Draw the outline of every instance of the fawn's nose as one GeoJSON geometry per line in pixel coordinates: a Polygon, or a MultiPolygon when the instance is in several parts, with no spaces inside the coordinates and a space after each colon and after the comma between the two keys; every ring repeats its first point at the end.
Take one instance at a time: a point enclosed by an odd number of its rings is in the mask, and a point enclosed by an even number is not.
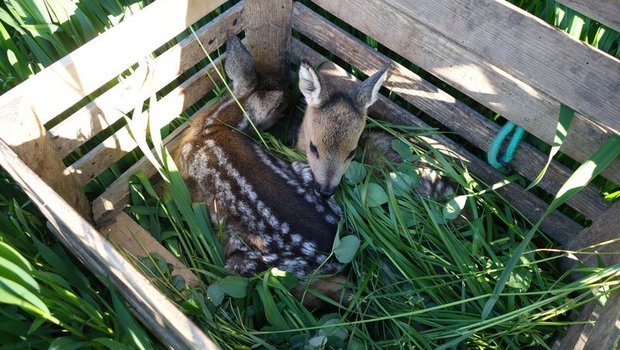
{"type": "Polygon", "coordinates": [[[326,199],[334,195],[335,191],[335,187],[330,187],[329,185],[325,186],[323,186],[320,184],[315,182],[314,186],[314,190],[316,194],[325,199],[326,199]]]}

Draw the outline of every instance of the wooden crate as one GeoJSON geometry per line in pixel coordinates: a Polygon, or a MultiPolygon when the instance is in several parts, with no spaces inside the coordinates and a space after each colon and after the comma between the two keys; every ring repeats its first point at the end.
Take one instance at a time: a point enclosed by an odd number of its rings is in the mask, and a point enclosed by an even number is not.
{"type": "MultiPolygon", "coordinates": [[[[104,131],[149,96],[137,83],[142,77],[138,71],[87,103],[79,102],[150,53],[157,52],[150,68],[154,72],[153,85],[159,91],[205,57],[203,51],[193,35],[164,51],[157,49],[226,1],[222,0],[157,0],[133,17],[101,35],[0,97],[0,152],[2,164],[39,207],[65,245],[94,272],[109,276],[153,333],[175,348],[208,348],[216,346],[139,273],[105,238],[139,256],[150,250],[161,253],[190,284],[201,282],[122,211],[128,200],[128,178],[139,169],[152,177],[156,172],[145,159],[139,160],[90,204],[83,195],[83,186],[137,146],[124,127],[67,167],[62,160],[94,136],[104,131]],[[65,117],[52,127],[45,127],[60,115],[65,117]],[[81,107],[68,115],[63,112],[77,105],[81,107]]],[[[615,58],[576,41],[529,14],[501,0],[382,0],[313,0],[315,4],[343,22],[372,37],[388,49],[430,73],[551,145],[562,102],[577,111],[561,152],[582,163],[612,134],[620,134],[620,62],[615,58]]],[[[255,58],[259,72],[285,78],[290,74],[289,61],[304,59],[317,64],[326,58],[290,35],[294,31],[369,75],[389,59],[301,3],[284,0],[269,1],[247,0],[238,3],[195,32],[207,51],[213,52],[224,43],[228,35],[245,31],[247,45],[255,58]]],[[[398,63],[393,65],[385,87],[483,151],[487,151],[499,129],[498,125],[398,63]]],[[[564,246],[573,249],[616,238],[620,203],[612,205],[601,199],[595,186],[589,185],[567,203],[594,223],[586,229],[557,210],[544,221],[541,229],[564,246]]],[[[616,292],[602,310],[591,304],[582,313],[582,319],[596,321],[595,326],[573,325],[558,349],[611,349],[619,334],[620,296],[616,292]]],[[[214,88],[213,66],[208,66],[185,80],[161,99],[154,119],[164,126],[214,88]]],[[[433,141],[467,161],[468,169],[490,184],[501,180],[504,176],[446,136],[436,136],[433,141]]],[[[499,191],[530,219],[536,221],[547,207],[546,202],[513,183],[499,191]]],[[[560,1],[611,27],[620,30],[617,2],[560,1]]],[[[522,144],[512,163],[513,169],[528,179],[534,179],[546,161],[546,155],[531,145],[522,144]]],[[[373,116],[400,123],[427,127],[426,123],[386,98],[382,98],[369,110],[373,116]]],[[[539,188],[554,195],[572,171],[554,160],[539,188]]],[[[616,159],[603,173],[603,177],[620,184],[620,160],[616,159]]],[[[172,149],[188,123],[179,127],[165,141],[172,149]]],[[[335,64],[332,72],[352,84],[356,80],[335,64]]],[[[620,252],[618,243],[604,246],[604,250],[620,252]]],[[[212,112],[207,106],[192,117],[212,112]]],[[[617,255],[608,255],[608,263],[618,262],[617,255]]],[[[584,257],[584,262],[593,264],[592,258],[584,257]]]]}

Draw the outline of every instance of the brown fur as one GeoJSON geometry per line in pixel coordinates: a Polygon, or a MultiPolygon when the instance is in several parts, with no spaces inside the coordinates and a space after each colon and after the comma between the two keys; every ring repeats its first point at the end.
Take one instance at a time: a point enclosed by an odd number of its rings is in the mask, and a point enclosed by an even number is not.
{"type": "MultiPolygon", "coordinates": [[[[288,163],[269,154],[244,134],[253,131],[238,105],[230,97],[222,101],[214,114],[194,121],[181,142],[176,157],[178,166],[190,189],[193,200],[205,202],[213,221],[225,226],[225,246],[226,268],[241,275],[252,276],[272,266],[290,272],[303,280],[316,272],[320,274],[333,274],[339,270],[339,264],[333,259],[326,261],[329,256],[341,214],[341,210],[332,198],[328,200],[318,196],[308,187],[313,181],[310,169],[303,163],[288,163]]],[[[262,130],[269,127],[281,115],[280,110],[286,95],[283,90],[264,81],[254,73],[251,57],[236,37],[231,37],[227,45],[226,71],[233,81],[234,93],[252,121],[262,130]]],[[[334,286],[326,282],[328,295],[335,295],[334,286]]]]}

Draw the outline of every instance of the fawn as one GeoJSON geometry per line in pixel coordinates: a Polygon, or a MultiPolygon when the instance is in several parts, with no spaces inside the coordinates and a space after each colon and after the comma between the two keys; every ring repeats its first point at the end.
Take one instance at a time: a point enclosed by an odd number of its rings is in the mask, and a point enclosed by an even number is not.
{"type": "MultiPolygon", "coordinates": [[[[230,96],[220,104],[214,114],[194,121],[182,140],[176,157],[179,169],[190,189],[194,201],[206,202],[213,223],[222,223],[225,230],[224,250],[227,269],[244,276],[251,276],[273,266],[303,278],[318,272],[320,274],[333,274],[339,270],[340,264],[334,260],[325,261],[331,250],[342,211],[333,198],[327,199],[317,195],[311,187],[314,181],[311,171],[307,164],[298,162],[289,163],[274,156],[264,150],[250,138],[241,133],[254,130],[236,102],[230,96]]],[[[224,69],[233,82],[233,92],[253,123],[261,130],[270,127],[279,117],[286,102],[287,92],[275,83],[256,74],[251,55],[235,35],[227,40],[227,56],[224,69]]],[[[331,278],[312,282],[311,286],[336,299],[341,288],[339,282],[345,280],[343,276],[337,275],[331,278]]]]}
{"type": "MultiPolygon", "coordinates": [[[[333,195],[356,152],[357,145],[362,143],[365,148],[365,162],[375,163],[385,159],[394,162],[401,162],[400,156],[391,148],[392,136],[384,132],[372,131],[363,132],[366,124],[367,110],[379,97],[379,90],[387,75],[390,64],[384,65],[381,69],[349,91],[337,88],[333,81],[327,76],[322,75],[307,62],[302,61],[299,70],[299,89],[305,98],[307,107],[297,135],[296,148],[306,153],[315,181],[314,187],[316,192],[325,198],[333,195]]],[[[453,184],[440,176],[437,172],[424,163],[418,165],[420,180],[416,191],[424,196],[436,198],[445,198],[453,194],[454,190],[453,184]]]]}

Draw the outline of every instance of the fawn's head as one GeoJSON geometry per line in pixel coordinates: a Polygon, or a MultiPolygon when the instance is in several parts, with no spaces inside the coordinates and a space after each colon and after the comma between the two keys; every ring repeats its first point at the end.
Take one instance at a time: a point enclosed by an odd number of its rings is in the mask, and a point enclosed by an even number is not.
{"type": "Polygon", "coordinates": [[[256,72],[251,55],[237,36],[229,36],[227,43],[227,57],[225,61],[225,70],[228,76],[232,80],[233,86],[233,92],[240,101],[258,128],[262,130],[270,127],[278,118],[286,106],[286,100],[288,96],[283,87],[275,80],[262,77],[256,72]]]}
{"type": "Polygon", "coordinates": [[[299,131],[297,147],[303,150],[306,154],[315,179],[315,190],[323,196],[331,196],[337,188],[353,157],[366,122],[367,109],[378,99],[378,91],[386,77],[389,66],[388,64],[350,91],[339,91],[332,86],[307,62],[301,62],[299,76],[299,87],[306,100],[307,108],[299,131]]]}

